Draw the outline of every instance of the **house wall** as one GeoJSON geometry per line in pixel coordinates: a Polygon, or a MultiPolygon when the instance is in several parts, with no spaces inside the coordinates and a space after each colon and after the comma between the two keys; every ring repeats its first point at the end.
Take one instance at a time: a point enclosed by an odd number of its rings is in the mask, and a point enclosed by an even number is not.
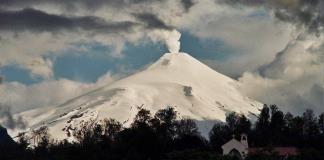
{"type": "Polygon", "coordinates": [[[222,146],[223,151],[223,155],[226,155],[230,153],[233,149],[235,149],[240,152],[240,153],[242,156],[243,157],[248,154],[248,146],[243,145],[243,144],[236,140],[232,140],[222,146]]]}

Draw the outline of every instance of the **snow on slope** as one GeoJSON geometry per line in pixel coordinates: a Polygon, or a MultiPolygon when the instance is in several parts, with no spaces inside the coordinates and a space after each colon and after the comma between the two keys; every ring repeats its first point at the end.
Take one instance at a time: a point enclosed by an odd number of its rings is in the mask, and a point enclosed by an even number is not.
{"type": "MultiPolygon", "coordinates": [[[[224,121],[226,113],[233,111],[244,114],[252,118],[258,111],[262,104],[243,95],[238,91],[236,81],[217,72],[185,53],[167,53],[159,59],[159,60],[143,71],[125,78],[116,82],[70,100],[59,106],[33,110],[20,113],[29,123],[30,130],[45,125],[49,127],[51,136],[57,139],[62,139],[67,138],[66,132],[71,132],[71,128],[78,126],[82,122],[92,119],[99,120],[106,118],[114,118],[121,122],[127,127],[132,121],[138,110],[138,106],[149,109],[153,115],[157,110],[170,106],[175,107],[180,117],[188,117],[197,120],[200,129],[203,135],[207,136],[213,122],[216,120],[224,121]]],[[[12,131],[10,136],[15,136],[16,132],[12,131]]]]}

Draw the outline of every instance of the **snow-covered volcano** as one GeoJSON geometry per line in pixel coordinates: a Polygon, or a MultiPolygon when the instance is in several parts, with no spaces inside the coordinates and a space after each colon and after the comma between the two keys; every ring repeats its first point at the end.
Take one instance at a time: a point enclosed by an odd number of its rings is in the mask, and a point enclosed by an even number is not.
{"type": "Polygon", "coordinates": [[[48,108],[43,108],[24,112],[19,114],[29,123],[30,130],[45,125],[49,126],[51,136],[57,139],[62,139],[67,138],[66,133],[72,128],[79,125],[81,122],[92,119],[99,120],[106,118],[115,118],[126,126],[132,122],[138,110],[138,106],[148,109],[154,114],[158,110],[171,106],[175,108],[180,117],[188,117],[197,120],[202,133],[206,135],[212,126],[211,121],[219,120],[224,122],[226,113],[233,111],[244,114],[250,117],[257,113],[262,104],[256,101],[250,99],[239,92],[236,81],[213,70],[186,53],[166,53],[160,59],[143,71],[130,76],[70,100],[60,106],[48,108]]]}

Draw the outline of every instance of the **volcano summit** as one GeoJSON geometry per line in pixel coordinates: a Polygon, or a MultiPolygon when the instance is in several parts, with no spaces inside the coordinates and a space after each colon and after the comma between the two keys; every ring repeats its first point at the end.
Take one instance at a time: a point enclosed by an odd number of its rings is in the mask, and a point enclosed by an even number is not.
{"type": "MultiPolygon", "coordinates": [[[[262,104],[243,95],[237,88],[237,82],[230,78],[215,71],[186,53],[166,53],[158,60],[146,69],[128,77],[102,87],[70,100],[59,106],[32,110],[20,113],[19,115],[29,122],[29,129],[34,129],[44,125],[49,126],[49,133],[56,139],[63,139],[68,138],[66,133],[72,128],[76,127],[81,123],[90,119],[98,121],[107,118],[114,118],[127,126],[132,122],[140,107],[150,110],[153,113],[168,106],[174,107],[180,117],[192,118],[197,121],[200,130],[204,136],[207,136],[209,131],[213,125],[211,122],[225,120],[226,113],[231,112],[235,112],[240,113],[252,118],[257,114],[262,106],[262,104]]],[[[18,132],[10,132],[12,137],[18,132]]]]}

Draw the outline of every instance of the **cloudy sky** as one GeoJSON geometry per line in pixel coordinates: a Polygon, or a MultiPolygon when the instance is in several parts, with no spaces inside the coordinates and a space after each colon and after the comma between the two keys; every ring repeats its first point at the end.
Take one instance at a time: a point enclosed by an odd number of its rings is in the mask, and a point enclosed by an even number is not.
{"type": "Polygon", "coordinates": [[[324,16],[324,2],[320,0],[90,0],[0,0],[0,82],[0,105],[10,106],[13,112],[17,112],[40,107],[54,106],[97,87],[104,85],[141,70],[167,52],[166,42],[177,32],[181,32],[181,51],[186,52],[218,71],[239,81],[241,90],[250,97],[265,103],[278,105],[285,111],[299,113],[308,107],[318,112],[324,112],[324,40],[323,36],[324,16]]]}

